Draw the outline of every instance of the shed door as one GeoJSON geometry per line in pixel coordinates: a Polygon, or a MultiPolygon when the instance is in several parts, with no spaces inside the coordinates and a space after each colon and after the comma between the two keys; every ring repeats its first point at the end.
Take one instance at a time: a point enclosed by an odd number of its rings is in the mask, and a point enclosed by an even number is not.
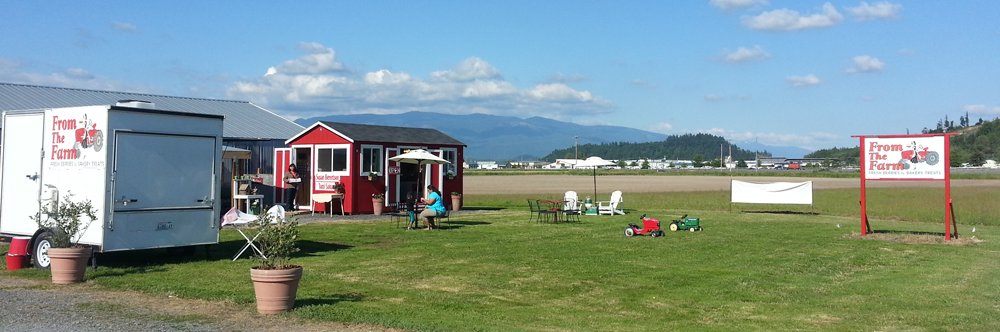
{"type": "Polygon", "coordinates": [[[128,211],[150,209],[172,209],[205,208],[210,210],[214,207],[207,202],[214,198],[214,173],[216,169],[215,151],[216,145],[215,137],[170,135],[118,132],[116,136],[114,167],[115,172],[113,198],[115,211],[128,211]]]}
{"type": "Polygon", "coordinates": [[[397,203],[405,200],[406,196],[402,191],[399,185],[399,181],[400,167],[398,162],[390,160],[389,159],[399,154],[399,148],[387,148],[385,151],[385,164],[383,168],[385,181],[385,203],[397,203]]]}
{"type": "Polygon", "coordinates": [[[2,152],[2,196],[0,200],[0,211],[2,215],[0,222],[0,232],[22,235],[31,235],[38,228],[36,223],[28,217],[34,215],[39,211],[40,188],[42,167],[43,131],[43,113],[29,114],[6,115],[2,132],[4,136],[2,152]]]}
{"type": "Polygon", "coordinates": [[[286,203],[284,191],[287,184],[283,180],[284,175],[287,171],[288,167],[291,163],[291,153],[292,149],[288,148],[275,148],[274,151],[275,155],[274,160],[274,195],[275,203],[280,204],[286,203]]]}

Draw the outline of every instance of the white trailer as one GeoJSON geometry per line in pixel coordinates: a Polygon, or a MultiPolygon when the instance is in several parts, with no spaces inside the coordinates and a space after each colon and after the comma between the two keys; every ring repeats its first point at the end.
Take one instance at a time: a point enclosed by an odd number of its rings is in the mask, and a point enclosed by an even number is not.
{"type": "Polygon", "coordinates": [[[46,269],[50,265],[46,250],[51,246],[50,229],[41,229],[30,217],[39,212],[41,206],[71,195],[74,202],[90,200],[97,211],[98,219],[88,225],[79,242],[101,252],[157,248],[193,249],[195,245],[217,244],[219,235],[221,154],[223,116],[156,110],[150,102],[122,101],[115,105],[106,105],[3,112],[0,166],[0,236],[31,236],[28,251],[36,267],[46,269]]]}

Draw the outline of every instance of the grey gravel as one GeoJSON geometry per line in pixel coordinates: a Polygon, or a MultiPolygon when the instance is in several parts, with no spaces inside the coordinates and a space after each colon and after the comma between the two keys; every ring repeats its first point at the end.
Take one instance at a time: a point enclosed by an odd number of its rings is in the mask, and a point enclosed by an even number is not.
{"type": "Polygon", "coordinates": [[[75,332],[120,331],[126,332],[137,331],[210,331],[231,330],[231,327],[183,321],[170,321],[162,319],[167,315],[155,313],[144,308],[118,306],[111,304],[100,294],[72,292],[71,286],[40,285],[36,286],[29,282],[6,278],[0,284],[0,297],[5,302],[0,307],[0,330],[7,331],[32,332],[71,331],[75,332]],[[161,319],[149,319],[156,316],[161,319]]]}

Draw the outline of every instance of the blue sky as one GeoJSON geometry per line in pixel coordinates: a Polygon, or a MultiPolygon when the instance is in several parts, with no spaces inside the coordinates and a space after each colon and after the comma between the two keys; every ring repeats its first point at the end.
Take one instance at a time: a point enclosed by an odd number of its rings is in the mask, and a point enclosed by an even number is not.
{"type": "Polygon", "coordinates": [[[256,1],[0,1],[0,82],[251,101],[291,119],[337,114],[427,111],[458,114],[479,113],[522,117],[539,116],[583,124],[619,125],[668,134],[704,132],[723,136],[736,143],[756,140],[764,144],[815,149],[858,145],[854,135],[917,133],[947,115],[952,121],[968,112],[972,121],[1000,117],[1000,4],[993,0],[921,1],[791,1],[769,0],[613,1],[300,1],[288,3],[256,1]]]}

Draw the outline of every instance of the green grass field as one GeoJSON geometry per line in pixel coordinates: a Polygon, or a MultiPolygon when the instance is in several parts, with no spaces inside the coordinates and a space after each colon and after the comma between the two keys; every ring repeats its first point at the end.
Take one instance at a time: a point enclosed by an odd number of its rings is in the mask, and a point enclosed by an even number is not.
{"type": "MultiPolygon", "coordinates": [[[[628,216],[583,216],[580,223],[552,224],[528,222],[527,197],[518,195],[466,197],[466,206],[479,212],[454,216],[444,229],[432,231],[403,231],[389,221],[301,225],[301,251],[293,262],[306,268],[293,315],[322,321],[363,322],[416,331],[860,331],[987,331],[1000,326],[1000,255],[997,214],[1000,188],[960,188],[953,192],[961,239],[944,244],[943,193],[934,189],[883,189],[869,192],[872,223],[876,233],[861,240],[851,234],[860,232],[856,190],[816,191],[816,206],[729,205],[727,192],[631,194],[625,197],[628,216]],[[667,232],[666,238],[624,237],[621,230],[644,214],[667,222],[685,213],[701,218],[705,232],[667,232]],[[772,211],[781,213],[746,213],[741,211],[772,211]]],[[[203,260],[201,249],[194,258],[171,258],[156,250],[101,255],[102,268],[87,273],[88,281],[110,288],[231,302],[249,312],[254,310],[249,260],[228,261],[244,240],[234,231],[223,231],[221,244],[212,248],[214,260],[203,260]]],[[[49,273],[28,269],[0,274],[44,279],[49,273]]]]}

